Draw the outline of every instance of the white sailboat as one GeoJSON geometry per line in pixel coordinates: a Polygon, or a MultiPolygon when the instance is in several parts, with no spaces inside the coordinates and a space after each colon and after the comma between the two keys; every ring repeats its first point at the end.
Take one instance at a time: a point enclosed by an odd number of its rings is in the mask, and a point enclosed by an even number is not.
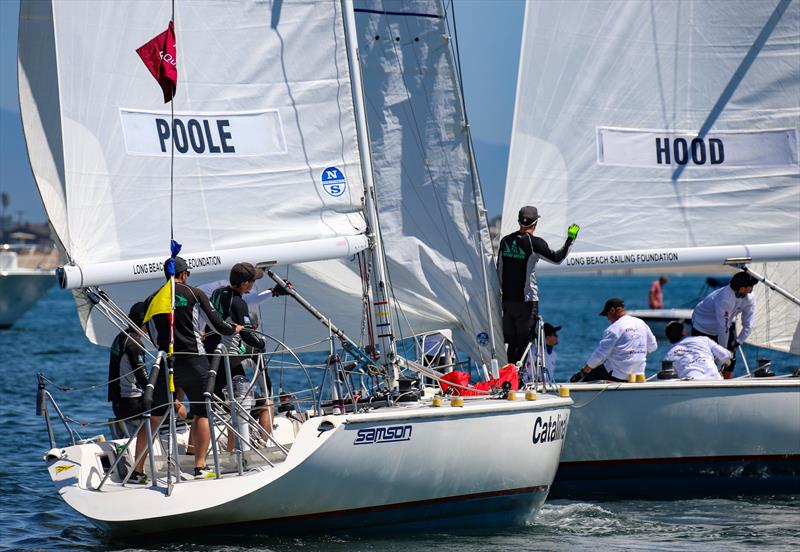
{"type": "MultiPolygon", "coordinates": [[[[72,290],[88,338],[102,344],[119,330],[106,320],[159,287],[171,226],[190,266],[193,285],[225,278],[233,262],[264,263],[291,279],[296,289],[353,336],[375,336],[356,345],[330,324],[321,325],[291,301],[284,317],[276,308],[261,315],[268,332],[300,345],[327,337],[322,347],[339,353],[338,341],[380,377],[372,397],[345,397],[333,383],[330,404],[317,401],[309,411],[280,414],[269,447],[249,450],[241,434],[237,452],[212,451],[217,479],[183,481],[176,469],[188,460],[173,416],[169,416],[169,436],[153,445],[148,466],[152,487],[128,486],[120,466],[130,460],[129,441],[78,440],[58,447],[52,434],[46,465],[62,499],[97,526],[115,535],[246,524],[258,531],[420,527],[525,523],[544,501],[557,466],[572,400],[543,393],[510,401],[496,396],[443,404],[438,396],[400,397],[396,372],[421,366],[395,352],[396,338],[440,327],[452,330],[475,360],[492,363],[493,338],[491,308],[479,296],[490,283],[479,276],[491,260],[481,249],[489,234],[481,223],[480,198],[471,198],[473,181],[461,102],[441,4],[427,1],[395,5],[307,1],[215,3],[179,0],[171,13],[171,2],[23,2],[20,17],[19,76],[22,115],[31,162],[49,219],[68,261],[60,272],[62,286],[72,290]],[[134,49],[175,20],[179,82],[171,112],[134,49]],[[372,276],[372,292],[360,276],[359,266],[372,276]],[[361,332],[372,315],[377,329],[361,332]],[[372,247],[372,262],[362,252],[372,247]]],[[[49,417],[55,401],[42,386],[39,411],[49,417]]],[[[334,364],[328,382],[348,379],[334,364]]],[[[226,423],[222,414],[211,426],[226,423]]]]}
{"type": "MultiPolygon", "coordinates": [[[[665,272],[685,266],[746,263],[756,272],[767,261],[769,277],[798,297],[797,261],[800,257],[800,173],[798,161],[798,123],[800,112],[800,40],[800,3],[787,0],[748,2],[725,1],[649,2],[609,0],[527,3],[504,211],[504,231],[511,231],[518,207],[533,203],[543,216],[536,232],[552,243],[563,238],[564,229],[573,221],[582,225],[581,234],[569,257],[558,268],[545,264],[539,270],[565,273],[645,267],[665,272]]],[[[670,381],[569,384],[576,405],[553,494],[557,496],[676,496],[690,494],[797,492],[800,472],[800,377],[749,378],[717,382],[670,381]]],[[[798,354],[798,303],[758,285],[758,325],[749,342],[798,354]]],[[[543,298],[551,313],[559,298],[543,298]]]]}
{"type": "Polygon", "coordinates": [[[8,329],[44,295],[47,291],[55,285],[54,270],[37,267],[20,266],[20,253],[9,245],[0,245],[0,329],[8,329]]]}

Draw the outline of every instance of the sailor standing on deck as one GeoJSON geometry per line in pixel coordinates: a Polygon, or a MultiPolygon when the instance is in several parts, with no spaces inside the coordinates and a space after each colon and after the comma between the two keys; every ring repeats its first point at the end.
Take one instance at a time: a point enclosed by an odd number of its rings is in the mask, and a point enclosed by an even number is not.
{"type": "Polygon", "coordinates": [[[732,352],[734,356],[730,364],[724,368],[722,374],[725,379],[730,379],[733,375],[735,364],[735,350],[745,341],[752,331],[755,311],[755,299],[752,294],[753,288],[759,281],[743,270],[733,276],[728,286],[723,287],[712,292],[707,296],[694,308],[692,316],[692,336],[706,336],[732,352]],[[741,314],[742,328],[738,335],[735,334],[735,318],[741,314]]]}
{"type": "MultiPolygon", "coordinates": [[[[206,478],[215,476],[207,467],[205,458],[210,442],[210,430],[205,406],[204,395],[209,369],[209,365],[201,339],[200,313],[206,318],[212,327],[222,335],[231,335],[239,332],[244,328],[240,325],[232,326],[225,322],[211,305],[207,296],[202,290],[189,286],[186,282],[190,275],[186,261],[180,257],[174,257],[175,278],[174,329],[174,373],[175,385],[183,390],[191,403],[191,411],[194,417],[190,433],[190,440],[195,446],[195,478],[206,478]]],[[[159,350],[167,351],[170,343],[170,325],[168,313],[157,314],[152,318],[157,334],[156,344],[159,350]]],[[[152,295],[146,303],[154,299],[152,295]]]]}
{"type": "Polygon", "coordinates": [[[618,298],[609,298],[599,315],[606,317],[611,324],[607,327],[597,348],[591,355],[580,372],[573,377],[570,381],[595,381],[599,380],[620,381],[628,381],[628,374],[644,374],[647,354],[656,350],[657,344],[655,337],[645,322],[640,319],[627,314],[623,300],[618,298]]]}
{"type": "Polygon", "coordinates": [[[525,206],[520,209],[518,216],[519,230],[502,238],[500,243],[497,267],[502,292],[503,328],[505,341],[508,345],[508,361],[513,364],[520,360],[529,342],[535,338],[537,331],[539,297],[535,271],[536,263],[542,258],[559,265],[567,255],[570,247],[577,237],[580,227],[572,223],[567,232],[568,236],[562,248],[554,252],[542,238],[533,236],[539,217],[537,208],[533,206],[525,206]]]}

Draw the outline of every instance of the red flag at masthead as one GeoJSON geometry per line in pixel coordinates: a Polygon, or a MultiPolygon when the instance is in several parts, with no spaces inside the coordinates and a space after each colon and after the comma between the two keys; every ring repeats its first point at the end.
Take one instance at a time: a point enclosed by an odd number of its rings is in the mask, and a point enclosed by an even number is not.
{"type": "Polygon", "coordinates": [[[165,103],[173,99],[177,86],[178,77],[177,72],[176,41],[173,21],[170,21],[167,30],[152,39],[140,47],[136,51],[150,72],[157,81],[162,89],[165,103]]]}

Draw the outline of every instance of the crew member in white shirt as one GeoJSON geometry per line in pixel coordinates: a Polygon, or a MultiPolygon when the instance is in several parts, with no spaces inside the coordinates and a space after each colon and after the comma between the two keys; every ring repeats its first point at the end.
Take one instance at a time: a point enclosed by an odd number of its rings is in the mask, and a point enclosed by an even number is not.
{"type": "Polygon", "coordinates": [[[613,381],[628,381],[628,374],[644,374],[647,354],[656,350],[657,342],[649,327],[640,319],[627,314],[623,299],[612,298],[607,300],[600,315],[606,317],[611,324],[606,329],[598,346],[591,355],[582,369],[583,379],[573,376],[573,380],[586,381],[608,380],[613,381]]]}
{"type": "Polygon", "coordinates": [[[733,276],[729,285],[714,291],[707,296],[694,308],[692,318],[692,336],[703,336],[708,337],[734,353],[731,363],[723,370],[722,374],[725,379],[732,378],[735,366],[735,351],[745,341],[752,331],[755,308],[755,300],[752,294],[753,288],[759,281],[746,272],[742,271],[733,276]],[[742,328],[738,335],[735,334],[735,318],[740,315],[742,328]]]}
{"type": "Polygon", "coordinates": [[[666,326],[666,335],[669,341],[674,345],[667,353],[664,359],[671,361],[677,374],[681,379],[702,380],[722,380],[718,366],[727,366],[732,358],[732,353],[709,338],[704,336],[687,336],[682,322],[673,321],[666,326]]]}
{"type": "Polygon", "coordinates": [[[544,323],[543,328],[545,339],[545,349],[544,353],[545,361],[545,367],[553,381],[555,381],[555,374],[557,359],[557,353],[554,346],[558,345],[559,339],[557,333],[562,327],[560,326],[554,326],[549,323],[544,323]]]}

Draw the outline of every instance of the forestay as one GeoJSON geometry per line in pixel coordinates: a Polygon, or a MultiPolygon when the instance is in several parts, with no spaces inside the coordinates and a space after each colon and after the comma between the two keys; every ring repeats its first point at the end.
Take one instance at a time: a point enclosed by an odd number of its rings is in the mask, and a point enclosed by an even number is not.
{"type": "Polygon", "coordinates": [[[569,2],[543,1],[527,3],[503,219],[504,233],[514,230],[519,206],[534,203],[543,217],[536,232],[552,244],[561,242],[571,221],[583,227],[572,254],[560,268],[569,270],[718,263],[731,256],[751,256],[756,260],[800,259],[798,128],[800,113],[799,41],[800,3],[781,0],[772,2],[697,0],[682,2],[654,2],[603,0],[577,0],[569,2]]]}

